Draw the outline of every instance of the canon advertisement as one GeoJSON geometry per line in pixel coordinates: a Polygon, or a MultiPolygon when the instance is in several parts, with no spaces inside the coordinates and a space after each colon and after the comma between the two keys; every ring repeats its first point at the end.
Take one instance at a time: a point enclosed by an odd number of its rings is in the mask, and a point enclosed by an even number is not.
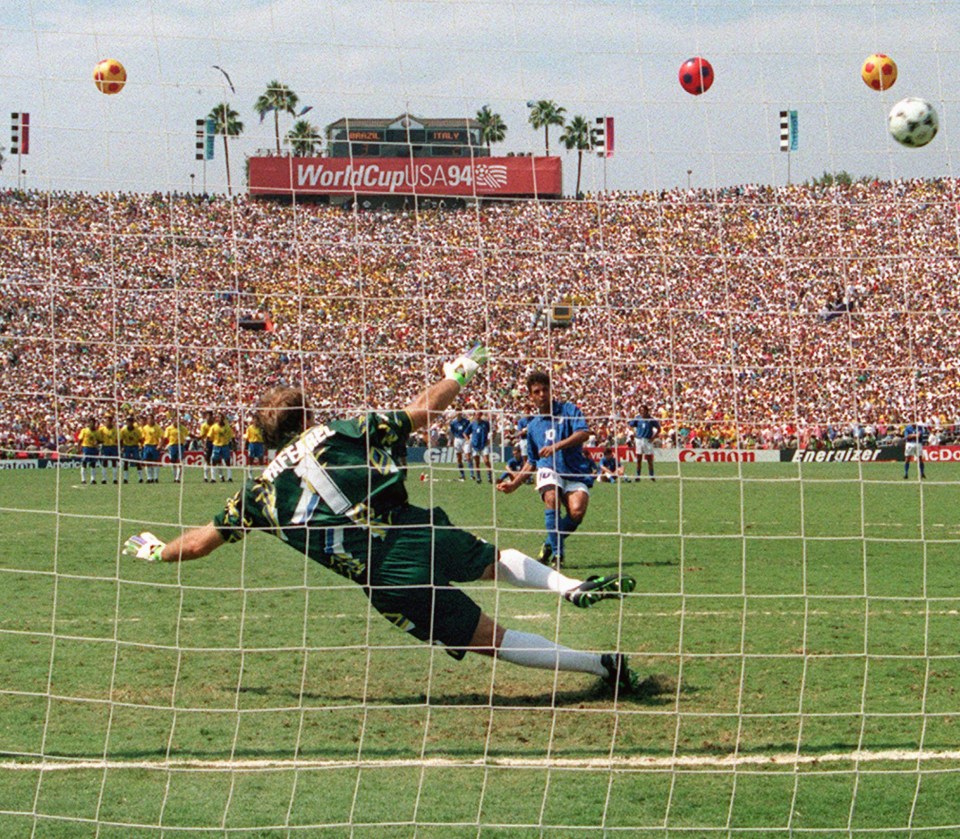
{"type": "Polygon", "coordinates": [[[372,195],[413,195],[435,197],[484,197],[507,196],[558,197],[562,195],[562,173],[560,157],[406,158],[326,158],[252,157],[249,161],[249,192],[253,195],[291,195],[295,194],[333,196],[372,195]]]}

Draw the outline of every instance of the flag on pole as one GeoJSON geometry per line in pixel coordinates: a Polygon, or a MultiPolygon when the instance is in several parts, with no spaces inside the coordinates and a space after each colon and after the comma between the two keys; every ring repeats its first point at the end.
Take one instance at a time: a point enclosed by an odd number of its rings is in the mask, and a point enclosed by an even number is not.
{"type": "Polygon", "coordinates": [[[798,113],[796,110],[780,111],[780,152],[787,152],[797,151],[798,147],[798,113]]]}
{"type": "Polygon", "coordinates": [[[13,112],[11,115],[11,154],[20,155],[26,155],[29,153],[30,131],[30,114],[25,112],[13,112]]]}
{"type": "Polygon", "coordinates": [[[595,127],[590,130],[590,140],[591,148],[596,150],[598,156],[603,157],[612,157],[614,153],[614,118],[611,116],[595,117],[595,127]]]}

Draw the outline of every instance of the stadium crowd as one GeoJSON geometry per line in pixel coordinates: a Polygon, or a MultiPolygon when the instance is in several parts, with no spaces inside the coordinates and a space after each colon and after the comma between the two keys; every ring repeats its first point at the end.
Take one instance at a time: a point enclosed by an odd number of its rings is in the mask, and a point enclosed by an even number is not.
{"type": "Polygon", "coordinates": [[[902,423],[920,419],[947,435],[960,418],[960,284],[953,282],[960,244],[956,180],[936,180],[607,194],[580,202],[503,202],[456,210],[367,210],[208,196],[1,192],[0,201],[0,447],[8,451],[70,446],[87,417],[153,412],[194,425],[206,409],[245,417],[265,386],[302,382],[325,415],[401,405],[430,379],[452,350],[480,337],[493,349],[495,359],[470,406],[493,412],[507,428],[527,408],[522,379],[535,366],[552,372],[555,394],[577,401],[603,441],[620,435],[642,402],[655,406],[667,441],[679,445],[772,447],[891,437],[902,423]],[[566,328],[549,328],[537,315],[567,300],[577,314],[566,328]]]}

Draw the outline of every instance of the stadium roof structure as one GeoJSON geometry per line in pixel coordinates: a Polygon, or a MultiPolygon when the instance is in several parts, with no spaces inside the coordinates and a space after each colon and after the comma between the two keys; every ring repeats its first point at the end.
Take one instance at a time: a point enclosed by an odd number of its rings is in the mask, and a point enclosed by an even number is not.
{"type": "Polygon", "coordinates": [[[325,130],[329,132],[333,130],[344,128],[370,128],[393,129],[422,128],[427,129],[459,128],[476,129],[480,128],[480,124],[473,117],[456,117],[432,118],[420,117],[407,113],[402,113],[394,118],[361,118],[345,117],[327,125],[325,130]]]}

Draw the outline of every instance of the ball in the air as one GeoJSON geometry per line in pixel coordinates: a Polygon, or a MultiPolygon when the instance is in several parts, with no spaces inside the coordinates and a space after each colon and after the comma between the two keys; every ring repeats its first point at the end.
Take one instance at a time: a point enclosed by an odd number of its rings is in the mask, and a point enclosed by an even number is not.
{"type": "Polygon", "coordinates": [[[697,56],[688,59],[681,65],[678,75],[680,84],[685,91],[693,95],[700,95],[710,88],[714,80],[714,72],[711,63],[702,57],[697,56]]]}
{"type": "Polygon", "coordinates": [[[126,70],[120,62],[113,59],[104,59],[95,65],[93,76],[97,88],[103,93],[109,95],[119,93],[123,88],[127,78],[126,70]]]}
{"type": "Polygon", "coordinates": [[[875,90],[886,90],[893,86],[897,79],[897,65],[890,57],[884,54],[871,54],[864,62],[861,69],[861,75],[864,82],[867,86],[875,90]]]}
{"type": "Polygon", "coordinates": [[[938,120],[936,112],[930,102],[921,98],[910,97],[897,102],[890,111],[888,118],[888,128],[890,133],[899,144],[909,147],[921,147],[926,145],[936,136],[938,129],[938,120]]]}

